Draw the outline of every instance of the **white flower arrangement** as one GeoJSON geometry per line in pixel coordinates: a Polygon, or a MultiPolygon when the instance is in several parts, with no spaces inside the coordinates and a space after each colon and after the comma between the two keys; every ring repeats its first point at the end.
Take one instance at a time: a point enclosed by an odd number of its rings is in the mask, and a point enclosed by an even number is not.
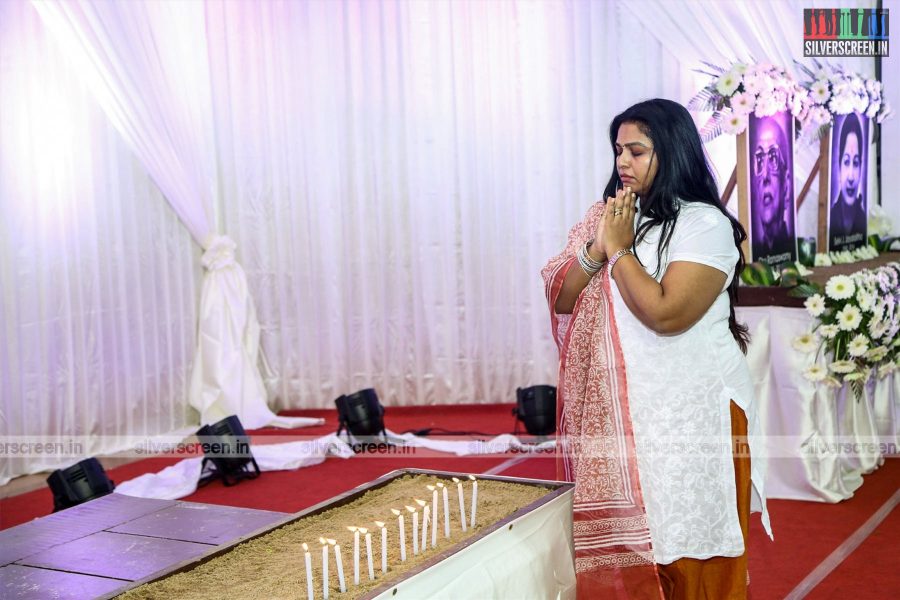
{"type": "Polygon", "coordinates": [[[817,323],[811,331],[794,339],[791,344],[797,352],[817,354],[815,362],[803,371],[804,378],[812,382],[838,388],[847,381],[857,398],[861,397],[863,384],[874,374],[881,379],[900,367],[900,263],[892,262],[875,269],[862,270],[852,275],[835,275],[828,280],[823,293],[815,293],[806,298],[804,306],[817,323]]]}
{"type": "Polygon", "coordinates": [[[712,115],[700,131],[703,141],[707,142],[717,137],[723,132],[736,135],[746,130],[751,112],[758,117],[770,116],[787,109],[797,118],[808,102],[809,91],[800,85],[782,68],[766,63],[748,65],[742,62],[735,62],[728,69],[704,62],[707,70],[696,70],[713,78],[686,106],[691,111],[713,111],[712,115]]]}
{"type": "Polygon", "coordinates": [[[870,260],[878,257],[879,253],[872,245],[864,245],[853,250],[833,251],[829,253],[817,253],[814,257],[814,266],[819,267],[825,267],[832,266],[836,264],[850,264],[866,260],[870,260]]]}
{"type": "Polygon", "coordinates": [[[814,60],[815,71],[796,61],[796,65],[807,77],[805,84],[808,93],[797,116],[805,136],[811,140],[819,139],[832,124],[835,115],[843,115],[856,112],[880,123],[891,116],[892,110],[889,103],[882,95],[882,85],[880,81],[845,71],[841,66],[824,63],[814,60]]]}

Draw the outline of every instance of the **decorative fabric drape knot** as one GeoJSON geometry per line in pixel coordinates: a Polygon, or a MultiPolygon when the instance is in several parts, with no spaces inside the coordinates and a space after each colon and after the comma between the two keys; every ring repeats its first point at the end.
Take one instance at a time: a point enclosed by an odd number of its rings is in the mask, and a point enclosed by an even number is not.
{"type": "Polygon", "coordinates": [[[214,422],[233,414],[238,415],[243,425],[249,429],[267,426],[293,427],[323,423],[323,419],[278,417],[268,407],[266,389],[258,367],[260,328],[253,300],[249,292],[245,272],[235,257],[236,243],[226,235],[210,234],[204,240],[205,251],[202,257],[202,264],[206,270],[202,286],[198,324],[198,343],[192,373],[189,403],[200,412],[200,419],[203,424],[214,422]]]}
{"type": "Polygon", "coordinates": [[[210,234],[204,241],[203,246],[205,250],[201,260],[203,267],[208,271],[214,271],[224,269],[233,266],[238,266],[235,258],[236,244],[229,236],[210,234]]]}

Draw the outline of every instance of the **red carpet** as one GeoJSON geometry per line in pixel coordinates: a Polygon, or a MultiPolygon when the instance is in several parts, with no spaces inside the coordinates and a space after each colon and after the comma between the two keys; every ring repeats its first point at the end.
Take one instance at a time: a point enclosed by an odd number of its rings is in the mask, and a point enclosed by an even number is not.
{"type": "MultiPolygon", "coordinates": [[[[772,543],[765,535],[756,515],[751,521],[750,552],[751,597],[755,600],[782,599],[879,509],[900,486],[900,458],[890,458],[881,469],[865,477],[865,482],[852,499],[835,505],[770,499],[769,505],[776,541],[772,543]]],[[[479,473],[502,467],[499,475],[545,479],[556,479],[554,459],[545,456],[527,457],[521,454],[459,457],[419,450],[413,455],[359,455],[348,460],[331,458],[319,465],[295,471],[267,472],[259,478],[228,489],[216,481],[183,500],[289,512],[296,512],[395,469],[407,467],[479,473]]],[[[900,597],[900,573],[896,567],[900,534],[900,517],[895,509],[876,530],[806,597],[815,599],[856,597],[868,599],[900,597]]],[[[387,408],[386,425],[395,432],[433,427],[459,431],[475,430],[493,435],[513,431],[512,405],[456,406],[387,408]]],[[[0,500],[0,528],[5,528],[51,513],[52,501],[48,488],[0,500]]],[[[295,430],[270,429],[251,432],[257,443],[296,440],[297,436],[317,437],[336,430],[335,411],[304,411],[285,414],[323,417],[329,420],[325,426],[295,430]]],[[[155,472],[178,459],[147,459],[109,471],[110,478],[120,482],[147,472],[155,472]]]]}

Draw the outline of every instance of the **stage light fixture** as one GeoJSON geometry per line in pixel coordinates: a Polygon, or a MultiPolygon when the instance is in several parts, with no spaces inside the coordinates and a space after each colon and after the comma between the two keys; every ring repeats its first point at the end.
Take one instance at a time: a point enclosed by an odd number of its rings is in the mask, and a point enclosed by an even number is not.
{"type": "Polygon", "coordinates": [[[334,401],[338,411],[339,423],[338,434],[345,430],[354,438],[361,440],[379,435],[386,437],[384,422],[384,408],[380,403],[376,391],[372,388],[367,388],[349,395],[342,395],[334,401]]]}
{"type": "Polygon", "coordinates": [[[113,492],[115,485],[108,477],[99,461],[95,458],[88,458],[68,468],[54,471],[46,480],[53,494],[54,500],[54,512],[66,509],[113,492]]]}
{"type": "Polygon", "coordinates": [[[517,406],[512,411],[516,418],[516,432],[517,434],[519,421],[523,422],[528,433],[537,436],[547,436],[555,433],[556,427],[556,387],[548,385],[538,385],[526,388],[516,388],[517,406]]]}
{"type": "Polygon", "coordinates": [[[200,479],[198,485],[202,486],[216,479],[222,479],[225,486],[232,486],[245,479],[254,479],[260,475],[260,470],[250,450],[250,439],[236,415],[232,415],[214,424],[201,427],[196,434],[204,452],[200,479]]]}

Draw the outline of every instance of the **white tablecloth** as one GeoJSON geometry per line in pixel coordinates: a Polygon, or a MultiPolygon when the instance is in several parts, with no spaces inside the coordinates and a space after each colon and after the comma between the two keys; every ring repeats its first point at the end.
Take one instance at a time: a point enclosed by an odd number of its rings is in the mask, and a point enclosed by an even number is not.
{"type": "Polygon", "coordinates": [[[849,498],[863,482],[862,476],[882,465],[884,453],[897,453],[900,429],[900,372],[879,380],[873,377],[865,388],[864,398],[856,400],[847,385],[838,390],[822,385],[817,386],[804,378],[803,370],[812,363],[815,355],[798,353],[791,345],[792,339],[812,329],[813,320],[803,308],[762,306],[737,308],[738,320],[748,324],[752,338],[748,358],[754,379],[769,460],[766,490],[768,497],[833,502],[849,498]]]}

